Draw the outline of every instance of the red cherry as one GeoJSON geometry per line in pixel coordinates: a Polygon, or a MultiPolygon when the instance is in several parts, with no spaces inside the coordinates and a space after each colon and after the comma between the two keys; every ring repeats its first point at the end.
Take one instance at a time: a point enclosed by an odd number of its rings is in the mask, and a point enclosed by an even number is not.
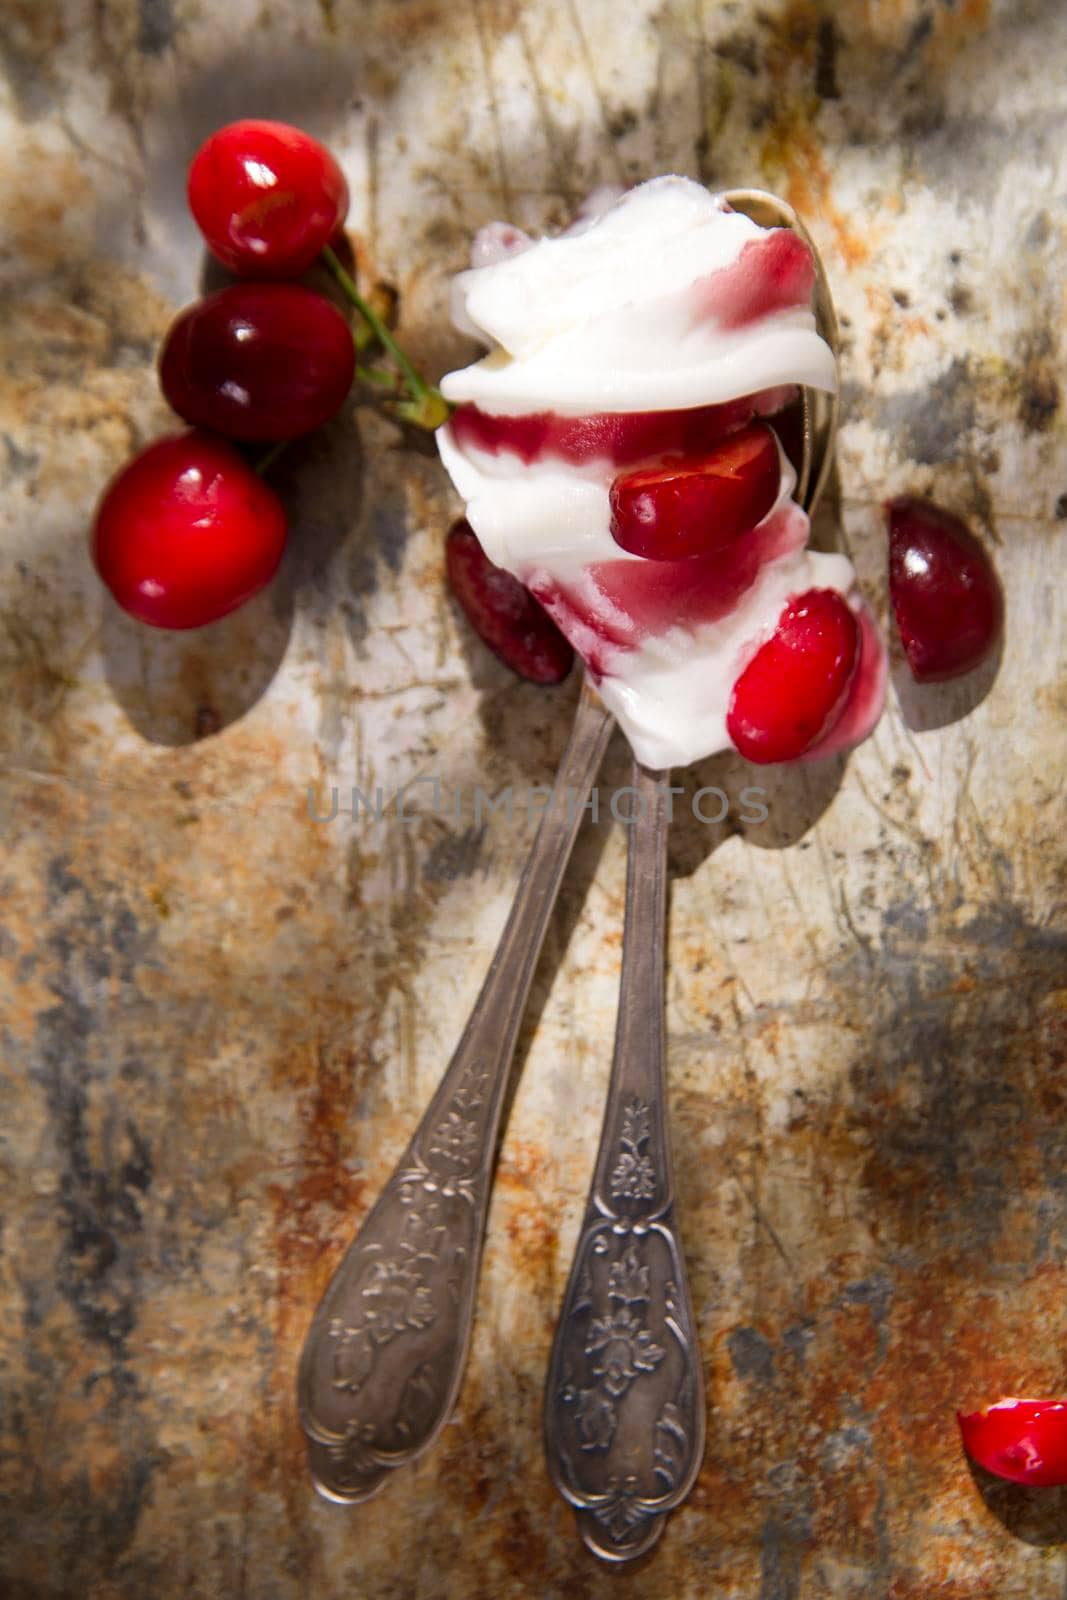
{"type": "Polygon", "coordinates": [[[700,556],[725,547],[756,526],[771,509],[777,497],[781,475],[778,450],[773,432],[764,424],[753,424],[702,455],[668,460],[658,467],[639,470],[615,479],[610,489],[611,531],[616,543],[631,553],[654,560],[677,560],[700,556]]]}
{"type": "Polygon", "coordinates": [[[111,482],[100,501],[92,536],[93,556],[98,572],[120,606],[144,622],[170,629],[194,628],[228,614],[268,583],[280,563],[286,537],[286,516],[279,499],[228,443],[197,431],[157,441],[134,458],[111,482]]]}
{"type": "Polygon", "coordinates": [[[861,634],[855,615],[836,591],[814,589],[791,599],[781,614],[774,635],[762,645],[735,683],[727,718],[727,731],[740,754],[758,764],[795,760],[829,733],[845,706],[859,660],[861,634]]]}
{"type": "Polygon", "coordinates": [[[557,683],[567,676],[573,661],[573,649],[539,603],[513,575],[490,562],[469,524],[462,520],[453,525],[446,542],[446,566],[450,586],[479,638],[508,666],[522,677],[541,684],[557,683]]]}
{"type": "Polygon", "coordinates": [[[960,518],[934,504],[903,495],[887,503],[889,526],[889,586],[894,615],[911,672],[921,682],[946,680],[969,672],[991,652],[1002,630],[1004,596],[987,552],[960,518]]]}
{"type": "Polygon", "coordinates": [[[329,151],[309,134],[285,123],[243,119],[216,130],[197,151],[188,173],[189,207],[212,253],[238,276],[267,277],[298,276],[312,264],[344,219],[348,208],[348,190],[342,171],[329,151]]]}
{"type": "Polygon", "coordinates": [[[986,1408],[970,1414],[956,1413],[966,1452],[990,1473],[1017,1483],[1043,1487],[1067,1484],[1067,1402],[1060,1400],[1043,1400],[1004,1398],[986,1408]]]}
{"type": "Polygon", "coordinates": [[[171,327],[160,356],[160,382],[168,402],[187,421],[245,441],[278,440],[309,432],[332,418],[348,394],[356,367],[352,333],[339,311],[322,296],[298,285],[278,283],[239,283],[224,289],[185,310],[171,327]]]}

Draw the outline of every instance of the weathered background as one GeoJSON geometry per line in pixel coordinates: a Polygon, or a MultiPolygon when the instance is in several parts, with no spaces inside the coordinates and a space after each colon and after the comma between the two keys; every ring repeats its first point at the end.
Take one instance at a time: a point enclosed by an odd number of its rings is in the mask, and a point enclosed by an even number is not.
{"type": "MultiPolygon", "coordinates": [[[[1054,0],[526,0],[3,0],[0,135],[3,838],[0,1318],[0,1592],[14,1600],[177,1598],[477,1600],[645,1591],[684,1597],[1052,1600],[1067,1593],[1067,1502],[976,1482],[960,1453],[952,1411],[1003,1393],[1067,1389],[1063,1270],[1067,1189],[1063,892],[1065,420],[1067,9],[1054,0]],[[155,384],[154,353],[174,308],[195,295],[204,261],[182,201],[184,165],[200,137],[230,116],[259,114],[305,123],[339,150],[352,185],[351,223],[365,269],[399,287],[404,337],[435,375],[469,353],[446,326],[446,286],[476,226],[495,216],[550,227],[594,184],[670,171],[779,189],[802,210],[825,251],[846,332],[839,497],[821,531],[851,550],[884,617],[884,495],[926,490],[969,516],[994,549],[1009,600],[998,672],[919,695],[896,672],[884,723],[847,764],[765,775],[771,820],[761,826],[677,824],[673,842],[669,1034],[679,1190],[708,1380],[709,1444],[697,1490],[641,1573],[605,1573],[575,1543],[570,1515],[549,1488],[538,1443],[542,1376],[591,1164],[610,1050],[625,865],[621,830],[591,826],[581,840],[540,969],[490,1222],[473,1358],[457,1414],[436,1451],[363,1511],[325,1506],[308,1489],[293,1401],[294,1362],[318,1293],[405,1141],[475,997],[531,833],[521,817],[473,823],[470,789],[549,780],[576,686],[544,693],[518,683],[475,644],[443,592],[441,539],[456,506],[434,457],[363,406],[287,456],[276,475],[293,517],[292,549],[274,589],[232,620],[187,637],[155,634],[118,614],[92,576],[84,535],[99,488],[131,450],[172,426],[155,384]],[[306,797],[434,774],[459,815],[313,822],[306,797]]],[[[752,769],[716,759],[689,777],[739,794],[752,769]]]]}

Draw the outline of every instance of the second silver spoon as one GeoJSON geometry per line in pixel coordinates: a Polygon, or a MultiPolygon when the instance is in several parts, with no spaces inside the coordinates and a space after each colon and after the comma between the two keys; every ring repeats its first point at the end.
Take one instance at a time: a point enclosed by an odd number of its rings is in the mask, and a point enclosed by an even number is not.
{"type": "MultiPolygon", "coordinates": [[[[545,1448],[551,1477],[577,1513],[581,1535],[593,1554],[612,1562],[630,1561],[650,1550],[662,1532],[665,1514],[685,1500],[698,1474],[704,1447],[705,1414],[702,1369],[674,1204],[665,1079],[664,981],[669,774],[653,772],[634,762],[632,784],[636,810],[630,830],[620,992],[613,1063],[594,1173],[550,1360],[544,1403],[545,1448]]],[[[803,391],[803,454],[795,497],[810,515],[827,480],[836,428],[837,398],[803,391]]],[[[790,207],[773,195],[754,190],[729,192],[728,203],[764,226],[790,226],[806,240],[815,266],[815,312],[819,329],[837,356],[837,324],[825,272],[813,241],[790,207]]]]}

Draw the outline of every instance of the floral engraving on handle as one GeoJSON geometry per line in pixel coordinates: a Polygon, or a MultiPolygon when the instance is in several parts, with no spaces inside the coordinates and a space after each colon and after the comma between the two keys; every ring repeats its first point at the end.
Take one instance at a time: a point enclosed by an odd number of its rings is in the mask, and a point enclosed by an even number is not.
{"type": "Polygon", "coordinates": [[[593,1374],[601,1379],[603,1388],[614,1398],[620,1398],[640,1374],[653,1371],[663,1358],[664,1350],[653,1342],[647,1329],[643,1328],[639,1319],[624,1306],[594,1321],[589,1330],[586,1355],[599,1357],[592,1367],[593,1374]]]}
{"type": "Polygon", "coordinates": [[[634,1095],[623,1104],[599,1189],[591,1195],[557,1346],[555,1391],[570,1421],[550,1424],[549,1449],[566,1496],[577,1509],[587,1545],[612,1559],[627,1559],[649,1549],[664,1514],[686,1495],[698,1462],[701,1437],[699,1375],[692,1363],[693,1333],[669,1194],[669,1176],[647,1152],[655,1143],[657,1108],[634,1095]],[[618,1200],[646,1202],[636,1208],[618,1200]]]}
{"type": "Polygon", "coordinates": [[[450,1102],[450,1107],[473,1112],[484,1103],[485,1090],[489,1080],[489,1072],[474,1063],[470,1063],[465,1069],[450,1102]]]}
{"type": "Polygon", "coordinates": [[[458,1165],[465,1165],[478,1147],[479,1139],[476,1118],[464,1119],[454,1110],[449,1110],[434,1132],[432,1142],[429,1147],[429,1154],[439,1156],[458,1165]]]}
{"type": "Polygon", "coordinates": [[[484,1102],[484,1092],[490,1074],[472,1063],[466,1069],[444,1115],[434,1130],[428,1148],[429,1157],[437,1156],[460,1167],[466,1166],[479,1149],[481,1142],[477,1112],[484,1102]]]}
{"type": "Polygon", "coordinates": [[[357,1483],[373,1480],[380,1472],[381,1465],[373,1451],[373,1424],[357,1421],[349,1424],[342,1439],[330,1441],[325,1447],[334,1468],[334,1479],[339,1487],[348,1488],[357,1483]]]}
{"type": "MultiPolygon", "coordinates": [[[[665,1356],[664,1348],[655,1343],[636,1308],[650,1302],[650,1269],[642,1260],[637,1245],[631,1241],[622,1254],[609,1265],[606,1306],[591,1320],[584,1340],[584,1352],[590,1363],[590,1375],[600,1382],[578,1390],[569,1382],[563,1390],[563,1399],[577,1402],[575,1417],[583,1451],[608,1450],[613,1440],[617,1423],[615,1404],[642,1374],[653,1372],[665,1356]]],[[[571,1314],[592,1308],[589,1296],[579,1296],[571,1314]]]]}
{"type": "Polygon", "coordinates": [[[649,1199],[655,1193],[656,1175],[653,1163],[645,1151],[651,1132],[651,1109],[648,1104],[635,1097],[624,1106],[620,1136],[621,1151],[610,1177],[610,1191],[613,1198],[649,1199]]]}
{"type": "Polygon", "coordinates": [[[581,1446],[583,1450],[609,1449],[614,1437],[617,1421],[614,1404],[611,1398],[596,1388],[579,1390],[577,1397],[576,1420],[581,1438],[581,1446]]]}
{"type": "Polygon", "coordinates": [[[648,1303],[650,1299],[650,1271],[647,1265],[641,1263],[635,1248],[632,1244],[621,1258],[612,1263],[609,1274],[608,1287],[609,1296],[628,1304],[648,1303]]]}
{"type": "MultiPolygon", "coordinates": [[[[420,1263],[438,1261],[446,1230],[440,1219],[440,1202],[430,1198],[420,1212],[410,1209],[395,1253],[371,1258],[361,1282],[358,1315],[351,1322],[335,1316],[329,1324],[329,1336],[337,1341],[334,1357],[333,1387],[355,1395],[363,1388],[374,1366],[375,1348],[386,1344],[408,1330],[421,1331],[432,1325],[438,1313],[420,1263]]],[[[401,1203],[411,1203],[414,1188],[410,1184],[400,1191],[401,1203]]]]}
{"type": "MultiPolygon", "coordinates": [[[[436,1322],[442,1307],[434,1297],[443,1291],[457,1304],[466,1249],[458,1243],[449,1248],[450,1228],[442,1214],[442,1201],[458,1197],[474,1205],[477,1178],[466,1169],[479,1152],[489,1072],[473,1063],[466,1068],[433,1133],[425,1161],[415,1150],[406,1169],[397,1175],[391,1199],[407,1210],[398,1242],[387,1253],[367,1253],[362,1264],[354,1313],[331,1319],[327,1331],[334,1344],[332,1382],[334,1389],[365,1400],[368,1382],[375,1369],[377,1351],[403,1334],[422,1333],[436,1322]],[[433,1157],[445,1165],[442,1171],[434,1171],[433,1157]],[[441,1266],[449,1267],[443,1284],[438,1270],[441,1266]],[[436,1278],[436,1290],[428,1278],[428,1271],[436,1278]]],[[[358,1412],[350,1418],[344,1439],[336,1446],[357,1476],[365,1468],[356,1463],[375,1443],[375,1425],[367,1420],[362,1400],[358,1412]]],[[[428,1369],[411,1377],[410,1409],[414,1418],[420,1393],[425,1389],[428,1369]]],[[[397,1421],[397,1431],[403,1435],[403,1417],[397,1421]]]]}
{"type": "MultiPolygon", "coordinates": [[[[641,1492],[636,1475],[628,1475],[620,1479],[613,1475],[607,1479],[605,1495],[590,1506],[593,1518],[618,1546],[636,1543],[642,1525],[657,1514],[657,1509],[641,1492]]],[[[669,1494],[679,1480],[685,1461],[689,1441],[678,1404],[667,1402],[655,1424],[654,1471],[662,1482],[664,1494],[669,1494]]]]}

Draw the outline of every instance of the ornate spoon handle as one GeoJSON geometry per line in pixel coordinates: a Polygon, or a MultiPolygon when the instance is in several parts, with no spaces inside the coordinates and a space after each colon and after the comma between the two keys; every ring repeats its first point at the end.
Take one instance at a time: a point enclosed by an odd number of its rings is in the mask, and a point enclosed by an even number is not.
{"type": "Polygon", "coordinates": [[[400,1162],[335,1273],[315,1316],[303,1349],[298,1380],[299,1415],[309,1442],[309,1463],[317,1488],[329,1499],[356,1503],[374,1494],[388,1474],[426,1451],[452,1411],[465,1366],[501,1108],[515,1041],[549,918],[579,824],[582,804],[598,770],[614,720],[585,683],[550,805],[542,819],[502,936],[472,1015],[447,1070],[400,1162]]]}
{"type": "Polygon", "coordinates": [[[664,967],[668,777],[634,766],[635,817],[630,832],[622,968],[614,1056],[602,1131],[590,1193],[555,1339],[545,1394],[544,1427],[549,1470],[558,1489],[576,1509],[582,1539],[595,1554],[609,1561],[625,1561],[645,1553],[661,1534],[664,1515],[686,1498],[699,1469],[704,1446],[704,1398],[700,1357],[674,1211],[664,1074],[664,967]]]}

